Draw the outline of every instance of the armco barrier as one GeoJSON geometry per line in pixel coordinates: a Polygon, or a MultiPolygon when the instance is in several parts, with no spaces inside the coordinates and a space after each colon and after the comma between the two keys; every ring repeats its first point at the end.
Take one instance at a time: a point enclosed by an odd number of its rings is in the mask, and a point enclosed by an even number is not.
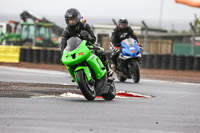
{"type": "Polygon", "coordinates": [[[8,46],[0,45],[0,62],[8,62],[15,63],[19,63],[20,53],[20,47],[18,46],[8,46]]]}

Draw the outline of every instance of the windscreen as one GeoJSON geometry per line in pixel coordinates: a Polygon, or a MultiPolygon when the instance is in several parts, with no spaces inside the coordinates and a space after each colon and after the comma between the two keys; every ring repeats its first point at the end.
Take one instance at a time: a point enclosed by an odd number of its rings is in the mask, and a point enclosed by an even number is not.
{"type": "Polygon", "coordinates": [[[67,51],[73,51],[75,49],[81,44],[82,40],[80,38],[76,37],[71,37],[71,38],[67,40],[67,48],[66,46],[67,51]]]}
{"type": "Polygon", "coordinates": [[[132,47],[134,46],[135,40],[132,38],[127,38],[129,39],[124,39],[122,42],[127,45],[127,46],[132,47]]]}

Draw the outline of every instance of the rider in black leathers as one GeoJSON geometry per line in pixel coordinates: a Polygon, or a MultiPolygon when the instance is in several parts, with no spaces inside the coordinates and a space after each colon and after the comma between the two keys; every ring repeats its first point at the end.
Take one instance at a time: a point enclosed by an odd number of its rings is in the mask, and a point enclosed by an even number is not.
{"type": "Polygon", "coordinates": [[[123,18],[121,18],[120,20],[119,18],[118,24],[114,30],[114,32],[112,34],[111,41],[114,46],[114,48],[115,52],[112,52],[110,57],[112,61],[113,65],[112,63],[112,66],[115,71],[117,67],[117,58],[119,55],[119,54],[121,47],[121,41],[123,41],[125,39],[130,38],[130,37],[134,39],[139,43],[139,41],[137,37],[134,33],[134,32],[130,26],[128,26],[128,22],[127,19],[123,18]]]}
{"type": "Polygon", "coordinates": [[[62,53],[63,51],[67,45],[67,40],[71,37],[77,36],[78,37],[84,40],[85,40],[89,41],[87,43],[94,46],[95,47],[95,51],[96,55],[100,58],[107,70],[108,74],[109,77],[113,75],[113,73],[108,64],[108,60],[104,51],[101,50],[98,46],[94,44],[96,40],[96,37],[94,35],[93,30],[92,32],[90,25],[85,22],[80,22],[81,16],[80,12],[77,9],[71,8],[67,10],[65,14],[65,19],[67,26],[64,30],[62,34],[62,39],[61,43],[62,45],[61,47],[62,53]]]}

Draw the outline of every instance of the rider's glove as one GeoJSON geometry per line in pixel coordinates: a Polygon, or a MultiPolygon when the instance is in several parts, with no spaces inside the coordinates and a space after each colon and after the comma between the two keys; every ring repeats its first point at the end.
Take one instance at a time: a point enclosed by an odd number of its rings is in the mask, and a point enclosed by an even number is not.
{"type": "Polygon", "coordinates": [[[137,42],[137,46],[140,46],[138,47],[142,48],[142,46],[138,40],[137,42]]]}
{"type": "Polygon", "coordinates": [[[89,41],[90,40],[89,35],[89,34],[86,30],[82,30],[80,33],[80,38],[84,40],[88,40],[89,41]]]}
{"type": "Polygon", "coordinates": [[[143,49],[142,45],[138,42],[137,43],[137,47],[138,45],[140,49],[143,49]]]}

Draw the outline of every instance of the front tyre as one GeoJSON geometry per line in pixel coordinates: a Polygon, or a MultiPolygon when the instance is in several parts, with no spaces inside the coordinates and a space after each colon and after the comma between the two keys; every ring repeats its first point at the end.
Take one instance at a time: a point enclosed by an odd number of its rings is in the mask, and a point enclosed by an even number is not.
{"type": "Polygon", "coordinates": [[[93,101],[94,100],[96,96],[96,92],[94,88],[94,86],[90,85],[86,76],[83,70],[80,70],[76,72],[76,75],[77,81],[81,91],[86,99],[90,101],[93,101]]]}
{"type": "Polygon", "coordinates": [[[134,83],[138,83],[140,80],[140,70],[138,62],[139,61],[133,60],[130,62],[133,67],[134,68],[130,69],[131,73],[134,83]]]}
{"type": "Polygon", "coordinates": [[[116,89],[114,84],[114,80],[112,83],[110,82],[107,83],[107,86],[109,89],[108,93],[104,94],[102,94],[103,99],[107,100],[111,100],[115,98],[116,94],[116,89]]]}

